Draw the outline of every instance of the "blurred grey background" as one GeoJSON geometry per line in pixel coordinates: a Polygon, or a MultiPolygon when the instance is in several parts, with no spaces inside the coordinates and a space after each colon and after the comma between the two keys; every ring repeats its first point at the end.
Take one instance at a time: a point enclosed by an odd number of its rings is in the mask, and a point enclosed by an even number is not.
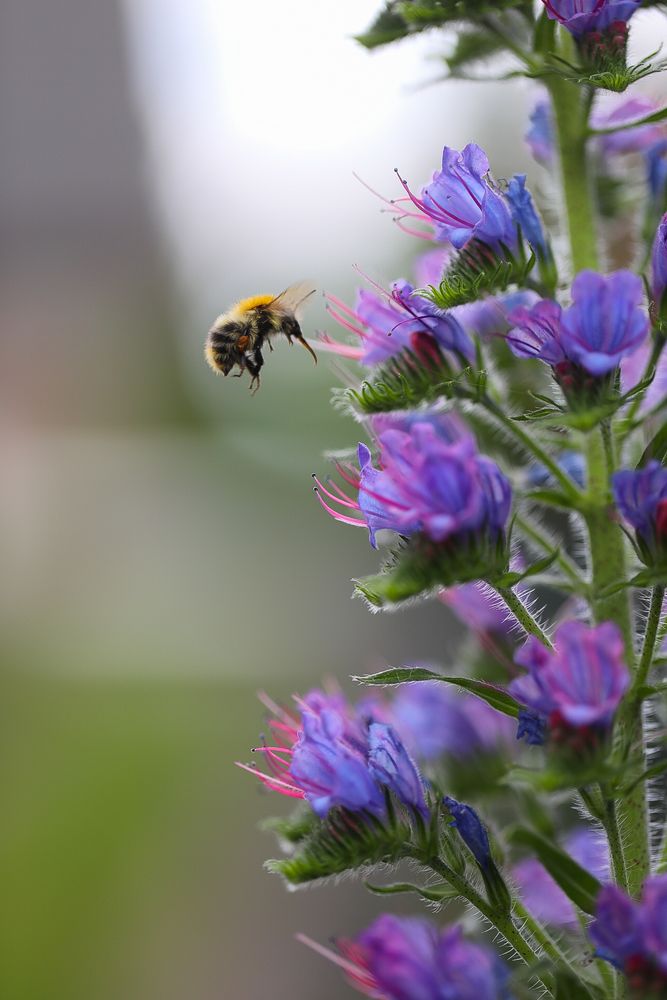
{"type": "MultiPolygon", "coordinates": [[[[336,377],[324,355],[315,370],[307,354],[280,342],[267,364],[261,392],[250,398],[245,380],[216,380],[202,360],[207,327],[234,299],[306,278],[348,300],[359,280],[354,264],[385,283],[408,271],[419,243],[399,233],[352,171],[389,196],[396,194],[395,165],[418,187],[438,166],[443,143],[459,147],[474,138],[488,149],[498,177],[529,166],[521,137],[535,89],[529,84],[416,86],[441,75],[438,57],[452,41],[433,34],[369,56],[350,37],[371,22],[376,0],[255,0],[252,5],[186,0],[9,0],[3,5],[0,37],[1,243],[0,304],[1,520],[0,883],[3,887],[2,996],[10,1000],[155,1000],[283,997],[321,1000],[351,994],[335,970],[293,940],[298,929],[320,939],[357,930],[383,907],[355,883],[291,895],[260,866],[277,848],[256,826],[262,817],[288,808],[232,765],[246,758],[263,725],[257,688],[283,700],[330,677],[408,660],[445,661],[455,656],[457,632],[443,607],[424,606],[399,616],[372,616],[351,597],[350,579],[377,565],[364,534],[331,522],[312,497],[310,472],[327,468],[321,452],[356,444],[358,428],[328,405],[336,377]]],[[[306,314],[306,336],[326,324],[320,301],[306,314]]],[[[642,21],[635,38],[654,47],[655,31],[642,21]]]]}

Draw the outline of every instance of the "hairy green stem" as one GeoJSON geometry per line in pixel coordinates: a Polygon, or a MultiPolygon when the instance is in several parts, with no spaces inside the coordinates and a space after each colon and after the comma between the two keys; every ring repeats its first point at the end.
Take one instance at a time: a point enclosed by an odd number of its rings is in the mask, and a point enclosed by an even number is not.
{"type": "MultiPolygon", "coordinates": [[[[511,915],[495,911],[486,899],[470,885],[465,878],[457,873],[439,858],[433,858],[428,861],[429,867],[437,874],[451,884],[461,897],[468,900],[495,928],[512,948],[518,957],[529,966],[536,966],[540,961],[540,956],[514,923],[511,915]]],[[[553,997],[549,977],[540,978],[536,972],[536,977],[545,991],[544,996],[553,997]]]]}
{"type": "MultiPolygon", "coordinates": [[[[556,128],[557,145],[560,153],[560,169],[565,211],[570,242],[573,273],[586,268],[596,269],[598,265],[597,237],[587,159],[586,147],[591,96],[579,85],[555,75],[545,79],[551,98],[556,128]]],[[[561,44],[566,47],[572,45],[572,39],[563,31],[561,44]]],[[[564,55],[571,55],[568,50],[564,55]]]]}
{"type": "Polygon", "coordinates": [[[665,591],[664,585],[658,585],[653,588],[648,615],[646,621],[646,627],[640,660],[629,694],[630,699],[637,696],[640,688],[646,683],[652,662],[659,628],[665,591]]]}
{"type": "Polygon", "coordinates": [[[548,649],[553,651],[553,646],[548,637],[539,624],[516,594],[510,588],[498,587],[494,588],[527,634],[535,637],[548,649]]]}
{"type": "Polygon", "coordinates": [[[576,484],[531,434],[527,433],[518,423],[505,414],[501,408],[489,396],[483,396],[480,401],[487,411],[494,416],[525,450],[531,453],[551,474],[563,489],[567,496],[573,499],[581,497],[581,493],[576,484]]]}
{"type": "Polygon", "coordinates": [[[557,553],[555,562],[570,580],[577,592],[586,592],[587,586],[576,565],[562,548],[552,543],[549,538],[545,537],[539,526],[534,524],[527,516],[516,516],[516,525],[530,540],[547,554],[557,553]]]}
{"type": "MultiPolygon", "coordinates": [[[[594,618],[597,623],[612,620],[619,626],[624,640],[626,661],[634,671],[634,646],[632,613],[629,590],[621,590],[610,594],[608,589],[627,579],[624,536],[618,524],[610,518],[609,471],[609,452],[602,433],[589,435],[587,445],[587,470],[588,496],[585,516],[589,535],[594,618]]],[[[607,833],[610,841],[616,837],[622,854],[629,892],[636,897],[640,895],[642,885],[649,871],[648,831],[646,797],[644,783],[639,781],[615,803],[615,824],[607,833]]],[[[641,704],[635,705],[635,700],[627,696],[619,711],[615,728],[617,745],[622,747],[622,758],[643,748],[643,732],[641,704]]],[[[639,772],[644,764],[641,760],[629,770],[628,778],[635,776],[635,766],[639,772]]]]}

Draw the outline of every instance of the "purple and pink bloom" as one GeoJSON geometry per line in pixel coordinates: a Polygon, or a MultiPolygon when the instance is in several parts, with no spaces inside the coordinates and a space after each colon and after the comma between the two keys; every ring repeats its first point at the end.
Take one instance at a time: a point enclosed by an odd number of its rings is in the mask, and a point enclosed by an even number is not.
{"type": "Polygon", "coordinates": [[[622,636],[618,627],[610,621],[593,628],[576,621],[567,621],[558,628],[554,636],[554,652],[549,651],[535,637],[530,637],[515,656],[516,662],[528,670],[528,675],[514,680],[509,686],[510,693],[543,723],[551,739],[574,747],[575,743],[585,749],[588,739],[593,745],[610,727],[617,708],[629,684],[629,672],[623,660],[624,650],[622,636]]]}
{"type": "Polygon", "coordinates": [[[461,803],[449,796],[445,796],[443,801],[452,817],[451,825],[455,828],[481,868],[486,869],[491,863],[491,850],[487,831],[474,809],[465,803],[461,803]]]}
{"type": "Polygon", "coordinates": [[[612,491],[615,503],[621,515],[635,530],[638,544],[645,561],[650,563],[663,560],[667,552],[667,469],[656,460],[652,460],[647,465],[640,469],[618,471],[612,475],[612,491]]]}
{"type": "Polygon", "coordinates": [[[407,194],[418,210],[418,217],[435,225],[435,235],[438,240],[450,242],[456,249],[461,249],[473,240],[495,251],[505,248],[511,252],[517,248],[517,232],[508,203],[489,181],[490,166],[487,156],[479,146],[471,142],[460,152],[449,147],[443,148],[442,169],[434,173],[432,182],[424,187],[419,198],[411,191],[406,181],[399,177],[407,194]]]}
{"type": "Polygon", "coordinates": [[[474,356],[474,346],[470,338],[452,313],[440,310],[427,300],[415,294],[414,287],[402,279],[394,283],[391,293],[380,290],[360,289],[353,309],[333,295],[327,295],[327,311],[345,329],[359,337],[359,345],[343,344],[323,333],[320,337],[321,348],[370,366],[382,363],[404,350],[414,348],[414,338],[425,335],[432,339],[441,349],[452,353],[459,359],[471,360],[474,356]]]}
{"type": "Polygon", "coordinates": [[[490,949],[466,940],[460,927],[456,926],[440,930],[428,920],[382,914],[364,931],[353,938],[336,940],[336,953],[320,945],[303,935],[298,936],[301,941],[342,968],[351,984],[363,994],[376,1000],[511,1000],[508,990],[508,969],[490,949]]]}
{"type": "Polygon", "coordinates": [[[620,270],[607,275],[586,271],[579,272],[572,285],[572,305],[564,310],[551,300],[542,300],[529,310],[522,308],[515,310],[511,317],[515,325],[507,336],[508,343],[514,354],[520,357],[536,358],[553,367],[560,382],[567,376],[567,369],[574,364],[595,378],[606,375],[615,369],[623,358],[631,354],[640,347],[648,331],[648,317],[642,306],[644,294],[641,278],[627,270],[620,270]]]}
{"type": "Polygon", "coordinates": [[[641,0],[542,0],[549,17],[558,21],[565,26],[570,33],[576,37],[593,32],[600,32],[618,26],[619,32],[640,6],[641,0]]]}
{"type": "Polygon", "coordinates": [[[276,706],[270,705],[277,718],[270,724],[276,743],[255,748],[264,755],[268,774],[244,764],[238,765],[254,774],[268,787],[289,797],[305,799],[321,819],[333,808],[342,807],[352,812],[368,813],[380,818],[386,815],[385,789],[389,790],[406,806],[428,817],[423,784],[417,768],[395,731],[388,725],[358,718],[340,694],[329,695],[316,690],[297,702],[299,713],[297,718],[276,706]]]}
{"type": "Polygon", "coordinates": [[[508,480],[493,461],[479,454],[471,434],[466,433],[454,440],[449,440],[436,419],[421,414],[414,421],[381,431],[378,436],[379,462],[376,469],[369,448],[361,443],[358,448],[359,473],[353,472],[341,466],[339,470],[345,480],[359,490],[356,501],[336,487],[335,494],[317,480],[318,497],[323,507],[337,520],[368,528],[371,545],[377,548],[376,535],[379,530],[389,530],[404,536],[421,535],[436,543],[473,538],[487,539],[495,543],[503,533],[511,505],[511,488],[508,480]],[[344,509],[358,511],[360,518],[341,512],[327,502],[322,494],[344,509]]]}
{"type": "Polygon", "coordinates": [[[606,886],[598,897],[596,918],[588,929],[595,946],[597,954],[625,972],[633,997],[662,997],[667,995],[667,874],[647,878],[644,885],[641,902],[634,901],[616,886],[606,886]]]}

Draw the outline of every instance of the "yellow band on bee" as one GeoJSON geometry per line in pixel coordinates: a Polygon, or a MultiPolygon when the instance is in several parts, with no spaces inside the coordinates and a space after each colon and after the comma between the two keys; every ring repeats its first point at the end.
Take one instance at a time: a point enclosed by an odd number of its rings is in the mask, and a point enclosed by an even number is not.
{"type": "Polygon", "coordinates": [[[274,301],[276,297],[274,294],[264,294],[262,295],[256,295],[239,301],[234,308],[240,313],[244,313],[262,305],[267,305],[274,301]]]}

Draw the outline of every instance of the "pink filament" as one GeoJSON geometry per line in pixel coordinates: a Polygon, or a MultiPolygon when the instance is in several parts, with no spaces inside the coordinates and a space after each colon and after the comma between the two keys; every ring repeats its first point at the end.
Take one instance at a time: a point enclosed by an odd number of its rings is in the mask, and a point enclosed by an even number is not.
{"type": "Polygon", "coordinates": [[[363,527],[367,527],[366,521],[357,519],[341,514],[328,505],[321,495],[318,489],[316,487],[314,491],[322,507],[335,519],[343,523],[355,526],[363,527]]]}

